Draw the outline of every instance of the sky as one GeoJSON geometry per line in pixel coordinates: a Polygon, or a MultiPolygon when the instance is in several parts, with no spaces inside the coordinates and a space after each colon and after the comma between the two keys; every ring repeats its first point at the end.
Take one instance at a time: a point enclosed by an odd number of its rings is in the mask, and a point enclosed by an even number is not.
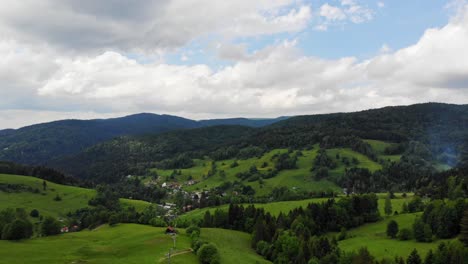
{"type": "Polygon", "coordinates": [[[392,105],[404,105],[428,102],[468,104],[468,3],[464,0],[410,0],[242,0],[230,1],[208,0],[149,0],[145,1],[123,0],[33,0],[11,1],[0,6],[0,129],[15,128],[42,122],[69,118],[85,119],[114,117],[143,112],[177,115],[195,119],[238,117],[270,117],[355,111],[392,105]]]}

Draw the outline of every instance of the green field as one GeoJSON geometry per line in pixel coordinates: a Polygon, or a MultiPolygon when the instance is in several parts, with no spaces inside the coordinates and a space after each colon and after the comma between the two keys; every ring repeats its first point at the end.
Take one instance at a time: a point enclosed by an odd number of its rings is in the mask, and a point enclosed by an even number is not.
{"type": "MultiPolygon", "coordinates": [[[[274,161],[271,160],[274,155],[287,152],[287,149],[276,149],[266,153],[261,157],[237,160],[238,166],[232,168],[233,160],[224,160],[216,162],[217,173],[211,176],[207,176],[214,162],[210,159],[200,160],[194,160],[195,166],[187,169],[180,169],[181,175],[175,175],[171,180],[174,170],[153,169],[152,172],[160,176],[160,183],[167,181],[177,181],[181,183],[185,182],[190,178],[195,180],[199,183],[191,186],[184,186],[185,190],[190,191],[205,189],[211,189],[218,186],[227,181],[233,182],[240,180],[235,176],[239,173],[248,171],[253,165],[262,173],[274,168],[274,161]],[[219,172],[224,171],[224,176],[219,172]]],[[[319,146],[315,144],[313,150],[302,150],[303,155],[298,158],[296,169],[284,170],[280,171],[275,177],[268,179],[264,179],[262,184],[258,181],[251,182],[245,181],[242,183],[252,186],[256,192],[256,196],[264,196],[270,194],[273,189],[277,187],[286,187],[298,191],[318,192],[327,191],[333,191],[340,192],[341,190],[336,184],[329,180],[324,180],[316,181],[312,172],[313,162],[318,152],[319,146]]],[[[373,172],[382,168],[383,166],[364,155],[356,152],[348,148],[335,148],[327,150],[327,154],[336,161],[337,167],[329,172],[332,179],[342,175],[347,167],[367,168],[373,172]],[[350,160],[356,159],[359,163],[355,164],[345,165],[341,160],[344,156],[350,160]],[[336,159],[338,153],[340,158],[336,159]]],[[[383,155],[383,150],[392,143],[373,140],[367,140],[382,159],[398,160],[400,156],[387,156],[383,155]]],[[[143,180],[148,183],[151,178],[147,178],[143,180]]]]}
{"type": "Polygon", "coordinates": [[[421,256],[425,256],[428,251],[437,247],[439,243],[448,240],[437,240],[431,243],[426,243],[416,242],[414,239],[406,241],[401,241],[397,239],[391,239],[386,236],[386,229],[387,225],[390,220],[395,220],[399,225],[400,230],[403,228],[411,228],[415,218],[419,213],[414,214],[402,214],[386,218],[383,220],[375,223],[367,224],[357,228],[348,231],[349,238],[339,242],[340,249],[347,251],[356,251],[363,247],[367,247],[371,254],[379,259],[384,258],[389,258],[393,259],[396,256],[402,256],[406,258],[415,247],[421,256]]]}
{"type": "MultiPolygon", "coordinates": [[[[348,148],[339,148],[327,149],[327,154],[336,161],[337,167],[329,172],[331,178],[316,181],[312,171],[314,161],[320,148],[317,143],[311,150],[301,150],[303,155],[298,158],[296,169],[281,170],[275,177],[268,179],[263,179],[262,184],[258,181],[243,181],[243,184],[252,186],[256,192],[256,196],[268,196],[274,188],[281,187],[287,187],[293,190],[298,191],[316,192],[329,191],[341,192],[341,189],[332,181],[345,173],[345,169],[351,167],[366,168],[373,172],[382,169],[382,165],[372,160],[366,156],[348,148]],[[350,161],[357,160],[357,164],[352,163],[347,165],[343,163],[342,158],[346,158],[350,161]]],[[[261,172],[266,172],[271,169],[274,169],[275,164],[272,158],[275,154],[286,153],[288,149],[274,149],[259,157],[237,160],[225,160],[215,162],[216,164],[217,173],[208,177],[208,174],[212,167],[213,161],[208,158],[202,160],[198,159],[194,160],[194,166],[187,169],[180,169],[180,175],[171,176],[175,170],[152,169],[152,172],[160,176],[159,180],[159,184],[169,181],[173,181],[183,183],[190,179],[197,181],[196,185],[188,186],[184,186],[184,190],[191,191],[206,189],[211,189],[220,185],[225,182],[241,181],[235,176],[239,173],[249,171],[250,167],[254,166],[261,172]],[[238,163],[238,167],[230,167],[235,161],[238,163]]],[[[394,144],[376,140],[365,140],[373,148],[379,159],[384,160],[396,161],[400,159],[400,155],[384,155],[384,149],[394,144]]],[[[142,180],[147,183],[153,179],[148,177],[142,180]]]]}
{"type": "MultiPolygon", "coordinates": [[[[266,212],[268,212],[274,216],[278,216],[280,212],[287,213],[292,210],[296,208],[302,207],[306,207],[310,203],[320,203],[328,200],[330,198],[314,198],[310,199],[295,201],[285,201],[268,203],[262,204],[258,203],[252,204],[257,208],[264,208],[266,212]]],[[[208,208],[196,209],[178,217],[183,221],[187,221],[203,219],[204,214],[208,211],[213,214],[216,209],[227,211],[230,205],[220,205],[222,206],[208,208]]],[[[395,199],[392,199],[392,207],[393,211],[401,212],[403,203],[408,203],[412,198],[413,194],[408,194],[406,198],[402,198],[401,194],[397,193],[395,199]]],[[[378,195],[379,199],[378,201],[378,205],[381,216],[385,216],[384,210],[385,198],[387,194],[382,193],[378,195]]],[[[248,204],[243,204],[245,208],[248,204]]],[[[339,199],[340,197],[335,198],[339,199]]]]}
{"type": "Polygon", "coordinates": [[[389,147],[396,144],[394,143],[390,143],[377,140],[368,140],[370,139],[364,140],[364,141],[371,145],[372,149],[375,151],[378,156],[379,159],[394,161],[399,161],[401,157],[401,155],[385,155],[385,153],[384,152],[387,147],[389,147]]]}
{"type": "MultiPolygon", "coordinates": [[[[104,226],[92,231],[84,231],[43,238],[30,239],[18,242],[0,241],[0,263],[10,264],[21,263],[97,263],[101,264],[112,263],[133,263],[137,264],[152,263],[167,263],[165,256],[174,243],[171,236],[163,234],[166,229],[134,224],[121,224],[114,227],[104,226]]],[[[222,263],[267,263],[250,248],[250,235],[236,231],[217,229],[201,229],[202,238],[213,243],[218,247],[222,263]]],[[[176,250],[172,253],[177,254],[171,258],[171,264],[183,263],[187,264],[199,263],[196,255],[189,251],[190,247],[190,239],[185,235],[185,231],[180,228],[176,243],[176,250]]]]}
{"type": "Polygon", "coordinates": [[[267,263],[272,263],[262,258],[260,255],[259,255],[250,247],[251,243],[251,235],[242,232],[222,229],[207,228],[203,228],[201,232],[201,238],[205,240],[209,241],[215,244],[219,250],[222,264],[256,263],[260,264],[267,263]]]}
{"type": "MultiPolygon", "coordinates": [[[[19,184],[36,188],[41,191],[39,193],[27,192],[4,192],[0,191],[0,209],[11,208],[25,208],[28,213],[33,209],[39,210],[40,214],[56,217],[64,217],[67,213],[81,208],[88,207],[88,202],[92,197],[96,195],[96,190],[57,184],[51,182],[47,182],[47,189],[43,192],[42,179],[26,176],[0,174],[0,184],[19,184]],[[53,201],[57,194],[63,199],[60,201],[53,201]]],[[[133,206],[138,210],[142,210],[150,204],[144,201],[131,200],[127,199],[121,199],[123,206],[133,206]]]]}
{"type": "MultiPolygon", "coordinates": [[[[277,216],[280,212],[287,213],[291,210],[300,207],[304,207],[311,203],[319,203],[328,200],[328,198],[314,198],[310,199],[295,201],[289,201],[275,202],[262,204],[258,203],[252,204],[257,208],[264,208],[266,212],[270,212],[273,216],[277,216]]],[[[208,211],[213,214],[216,209],[220,209],[226,211],[227,211],[230,205],[220,205],[222,206],[213,207],[198,209],[191,211],[179,216],[179,219],[186,221],[196,220],[203,219],[204,214],[208,211]]],[[[250,204],[243,204],[244,208],[250,204]]]]}

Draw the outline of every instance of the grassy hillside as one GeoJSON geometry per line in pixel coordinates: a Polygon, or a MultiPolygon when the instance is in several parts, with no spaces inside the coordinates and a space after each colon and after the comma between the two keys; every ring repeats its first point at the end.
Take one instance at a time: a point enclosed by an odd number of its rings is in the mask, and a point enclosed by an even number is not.
{"type": "Polygon", "coordinates": [[[208,228],[203,228],[201,234],[201,238],[205,240],[209,241],[215,244],[219,250],[222,264],[256,263],[261,264],[267,263],[271,263],[260,256],[250,247],[251,243],[251,235],[243,232],[222,229],[208,228]]]}
{"type": "MultiPolygon", "coordinates": [[[[328,198],[314,198],[312,199],[303,200],[295,201],[288,201],[276,202],[261,204],[257,203],[253,204],[256,208],[264,208],[266,212],[270,212],[273,216],[277,216],[280,212],[287,213],[294,208],[303,207],[307,206],[310,203],[319,203],[328,200],[328,198]]],[[[214,213],[215,209],[219,209],[227,211],[230,205],[224,205],[220,206],[207,208],[197,209],[184,214],[179,217],[181,220],[185,220],[189,221],[193,219],[202,219],[207,210],[211,212],[209,213],[214,213]]],[[[244,206],[248,206],[248,204],[244,204],[244,206]]]]}
{"type": "Polygon", "coordinates": [[[371,254],[380,259],[383,258],[393,258],[396,256],[408,256],[415,247],[421,256],[425,256],[430,249],[435,249],[439,243],[446,240],[437,240],[431,243],[426,243],[416,242],[414,239],[406,241],[402,241],[395,239],[391,239],[386,236],[386,229],[387,225],[390,220],[395,220],[399,225],[400,230],[403,228],[411,228],[415,218],[419,213],[414,214],[402,214],[386,218],[383,220],[376,223],[367,224],[349,231],[348,235],[352,237],[339,242],[339,247],[345,251],[356,251],[363,247],[367,247],[371,254]]]}
{"type": "MultiPolygon", "coordinates": [[[[265,211],[275,216],[279,215],[280,212],[287,213],[293,209],[300,207],[306,207],[310,203],[319,203],[327,201],[330,198],[314,198],[310,199],[295,201],[288,201],[276,202],[261,204],[252,204],[257,208],[264,208],[265,211]]],[[[227,211],[230,205],[222,205],[222,206],[199,209],[194,210],[184,214],[179,217],[180,219],[185,221],[189,221],[193,219],[202,219],[206,211],[210,211],[210,213],[214,213],[215,209],[219,209],[227,211]]],[[[408,203],[412,198],[412,194],[408,194],[406,198],[402,198],[400,194],[396,194],[396,198],[391,200],[392,202],[392,207],[393,211],[401,212],[403,203],[408,203]]],[[[378,201],[378,205],[380,213],[383,217],[385,215],[384,210],[385,198],[387,194],[378,194],[379,199],[378,201]]],[[[248,206],[248,204],[244,204],[244,206],[248,206]]],[[[340,197],[335,198],[340,200],[340,197]]]]}
{"type": "MultiPolygon", "coordinates": [[[[103,226],[93,231],[84,231],[49,237],[26,240],[18,242],[0,241],[0,263],[10,264],[21,263],[93,263],[106,264],[133,263],[137,264],[152,263],[167,263],[165,256],[173,244],[172,238],[164,233],[165,228],[156,228],[148,226],[132,224],[122,224],[114,227],[103,226]]],[[[241,232],[218,229],[202,229],[202,238],[214,243],[219,248],[222,263],[267,263],[250,248],[250,235],[241,232]]],[[[185,235],[185,231],[181,229],[177,236],[176,251],[172,252],[176,254],[171,259],[171,263],[191,264],[199,263],[196,255],[190,252],[190,239],[185,235]]]]}
{"type": "Polygon", "coordinates": [[[366,142],[371,145],[372,149],[376,152],[380,159],[394,161],[399,161],[401,157],[401,155],[387,155],[384,153],[385,149],[394,145],[396,144],[394,143],[390,143],[382,141],[376,140],[363,140],[366,142]]]}
{"type": "MultiPolygon", "coordinates": [[[[9,208],[25,208],[27,212],[33,209],[37,209],[42,214],[57,217],[66,215],[66,213],[88,206],[88,201],[96,194],[96,190],[57,184],[51,182],[47,182],[47,189],[43,191],[43,180],[33,177],[13,175],[0,174],[0,184],[13,184],[27,186],[40,191],[36,193],[28,191],[12,192],[8,192],[0,191],[0,209],[9,208]],[[54,201],[54,199],[58,195],[63,199],[60,201],[54,201]]],[[[150,204],[148,202],[125,199],[121,199],[123,206],[133,206],[138,210],[142,210],[150,204]]]]}
{"type": "MultiPolygon", "coordinates": [[[[314,173],[312,172],[313,164],[319,150],[319,146],[315,144],[312,150],[302,150],[302,156],[298,157],[296,169],[291,169],[281,170],[275,177],[258,181],[243,181],[245,185],[252,186],[256,192],[256,196],[262,196],[269,195],[274,188],[281,187],[287,187],[299,191],[317,192],[326,191],[332,191],[341,192],[341,189],[332,180],[340,175],[344,174],[346,168],[356,167],[361,168],[366,168],[373,172],[382,168],[382,165],[370,159],[366,156],[348,148],[338,148],[328,149],[327,154],[336,162],[337,167],[330,171],[330,178],[324,179],[318,181],[314,179],[314,173]],[[343,163],[342,158],[358,161],[357,163],[347,164],[343,163]]],[[[199,183],[194,185],[185,187],[186,190],[191,191],[213,188],[219,186],[225,182],[241,181],[236,175],[240,173],[247,172],[254,165],[259,172],[265,174],[275,167],[274,155],[284,153],[288,151],[287,149],[275,149],[266,153],[262,156],[247,159],[214,161],[207,158],[203,160],[198,159],[194,160],[195,166],[187,169],[180,169],[180,175],[173,175],[175,170],[153,169],[152,172],[160,176],[160,183],[167,181],[171,181],[184,182],[191,178],[199,183]],[[213,166],[215,162],[217,174],[212,175],[208,175],[213,166]],[[230,166],[235,162],[239,163],[237,167],[230,166]]],[[[372,146],[376,148],[376,152],[379,158],[389,158],[381,154],[386,146],[392,144],[372,139],[372,146]]],[[[399,156],[395,156],[390,159],[399,159],[399,156]]],[[[148,182],[151,179],[147,177],[144,181],[148,182]]]]}

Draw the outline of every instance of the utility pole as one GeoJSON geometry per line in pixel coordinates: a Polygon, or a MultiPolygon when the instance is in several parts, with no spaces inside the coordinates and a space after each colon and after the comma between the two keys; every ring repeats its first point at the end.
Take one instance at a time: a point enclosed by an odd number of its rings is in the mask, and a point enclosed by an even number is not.
{"type": "Polygon", "coordinates": [[[173,236],[172,234],[173,244],[173,248],[176,249],[176,236],[177,236],[175,233],[173,236]]]}
{"type": "Polygon", "coordinates": [[[166,255],[168,259],[168,264],[172,263],[171,262],[171,258],[172,248],[170,248],[169,251],[168,255],[167,253],[166,255]]]}

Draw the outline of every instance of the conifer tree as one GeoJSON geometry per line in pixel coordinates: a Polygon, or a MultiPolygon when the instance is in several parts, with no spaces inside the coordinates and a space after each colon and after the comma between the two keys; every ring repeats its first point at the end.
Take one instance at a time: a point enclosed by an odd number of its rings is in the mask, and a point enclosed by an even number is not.
{"type": "Polygon", "coordinates": [[[388,216],[392,214],[392,207],[391,198],[390,194],[388,195],[387,196],[385,201],[385,205],[384,210],[386,215],[388,216]]]}
{"type": "Polygon", "coordinates": [[[464,212],[463,217],[462,217],[460,225],[461,227],[459,238],[461,242],[463,242],[466,247],[468,247],[468,208],[464,210],[464,212]]]}
{"type": "Polygon", "coordinates": [[[416,249],[414,249],[409,256],[407,260],[407,264],[422,264],[421,258],[420,257],[416,249]]]}

